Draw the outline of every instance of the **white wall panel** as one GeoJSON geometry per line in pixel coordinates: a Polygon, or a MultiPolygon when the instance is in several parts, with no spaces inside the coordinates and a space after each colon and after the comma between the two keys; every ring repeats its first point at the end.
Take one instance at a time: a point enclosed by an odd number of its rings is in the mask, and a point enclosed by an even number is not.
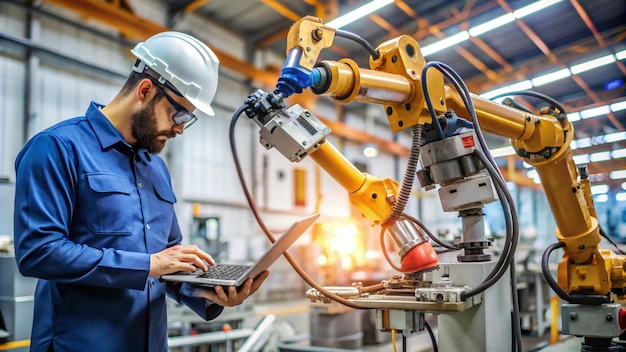
{"type": "Polygon", "coordinates": [[[25,22],[26,14],[24,10],[17,6],[5,3],[0,2],[0,31],[14,36],[22,36],[25,32],[25,22]]]}
{"type": "Polygon", "coordinates": [[[129,49],[111,40],[100,37],[95,34],[83,31],[79,29],[44,16],[40,21],[42,30],[39,36],[40,38],[38,44],[53,51],[72,58],[92,65],[97,66],[125,75],[131,70],[134,60],[129,49]]]}
{"type": "Polygon", "coordinates": [[[150,21],[165,25],[167,18],[167,1],[141,0],[132,0],[131,4],[137,16],[141,17],[150,21]]]}
{"type": "Polygon", "coordinates": [[[25,66],[24,62],[3,56],[0,50],[0,176],[14,179],[15,176],[13,162],[22,144],[24,109],[24,82],[25,66]]]}
{"type": "MultiPolygon", "coordinates": [[[[206,119],[201,119],[182,136],[177,137],[183,145],[181,156],[176,154],[173,158],[185,158],[182,167],[183,172],[178,175],[186,180],[182,184],[181,194],[184,198],[243,203],[244,199],[233,162],[229,144],[229,128],[230,120],[223,117],[228,114],[221,109],[217,109],[218,116],[206,119]]],[[[251,175],[251,164],[249,134],[249,127],[244,122],[236,128],[236,143],[240,159],[245,175],[251,175]]]]}
{"type": "Polygon", "coordinates": [[[230,31],[214,24],[209,23],[193,14],[186,14],[179,17],[175,23],[174,29],[180,31],[191,34],[204,42],[211,47],[219,48],[219,50],[233,55],[238,58],[245,59],[245,42],[239,37],[230,31]]]}
{"type": "Polygon", "coordinates": [[[29,128],[29,138],[38,132],[60,121],[74,117],[84,115],[91,101],[106,104],[115,96],[123,84],[123,80],[110,79],[84,74],[79,71],[70,71],[57,67],[44,65],[40,65],[36,73],[36,77],[31,94],[33,98],[32,107],[32,113],[29,128]]]}

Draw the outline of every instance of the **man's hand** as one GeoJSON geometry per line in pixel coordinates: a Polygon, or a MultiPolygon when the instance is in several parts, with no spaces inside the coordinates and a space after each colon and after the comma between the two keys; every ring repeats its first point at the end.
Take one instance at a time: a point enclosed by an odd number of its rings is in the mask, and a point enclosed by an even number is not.
{"type": "Polygon", "coordinates": [[[156,277],[180,271],[196,271],[196,267],[208,271],[207,263],[214,266],[215,262],[211,256],[202,250],[196,245],[175,245],[157,253],[150,255],[150,268],[149,277],[156,277]]]}
{"type": "Polygon", "coordinates": [[[269,275],[269,271],[264,271],[254,280],[251,278],[247,280],[239,291],[233,286],[228,287],[228,293],[220,286],[215,286],[215,292],[206,290],[196,290],[195,294],[198,296],[203,297],[219,305],[233,307],[241,304],[246,299],[257,291],[263,282],[269,275]]]}

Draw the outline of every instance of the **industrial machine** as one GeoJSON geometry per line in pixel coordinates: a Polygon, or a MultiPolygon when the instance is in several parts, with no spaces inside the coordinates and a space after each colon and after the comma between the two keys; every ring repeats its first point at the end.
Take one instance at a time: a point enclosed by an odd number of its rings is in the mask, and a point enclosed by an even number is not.
{"type": "Polygon", "coordinates": [[[439,348],[443,351],[498,351],[521,350],[518,321],[510,312],[515,312],[514,271],[511,271],[518,233],[518,223],[514,205],[483,137],[483,131],[510,139],[519,157],[536,168],[556,222],[556,243],[547,248],[542,261],[543,273],[551,287],[564,302],[561,308],[562,333],[584,337],[581,348],[585,351],[611,351],[616,349],[614,340],[626,327],[626,312],[622,307],[625,285],[624,256],[598,248],[603,232],[598,223],[585,167],[577,168],[572,159],[573,126],[562,106],[552,99],[533,92],[508,93],[532,95],[545,100],[548,106],[536,113],[527,110],[511,99],[504,105],[471,94],[453,69],[440,62],[426,62],[416,41],[411,36],[400,36],[373,47],[356,34],[328,27],[319,18],[307,16],[293,24],[287,38],[287,59],[275,91],[270,93],[260,90],[250,95],[234,116],[245,114],[260,127],[260,142],[268,149],[273,147],[294,163],[310,157],[345,189],[353,205],[374,224],[381,227],[381,239],[389,234],[399,249],[400,266],[388,261],[400,274],[373,286],[365,287],[357,283],[349,287],[315,287],[306,294],[312,301],[327,302],[336,301],[350,307],[376,310],[378,329],[386,331],[401,331],[404,336],[424,328],[422,312],[438,313],[439,348]],[[402,183],[392,179],[381,179],[358,170],[324,137],[332,131],[311,112],[298,105],[287,106],[284,99],[305,89],[326,95],[343,104],[358,101],[383,105],[392,132],[410,130],[413,138],[406,172],[402,183]],[[437,240],[421,222],[403,211],[416,177],[425,189],[437,188],[443,211],[458,213],[462,221],[462,242],[450,248],[463,249],[456,261],[442,263],[425,235],[437,240]],[[484,251],[492,243],[485,235],[482,207],[497,200],[501,203],[506,222],[507,235],[502,254],[496,259],[484,251]],[[370,52],[369,69],[359,67],[351,58],[318,62],[320,51],[331,46],[336,36],[356,41],[370,52]],[[556,281],[548,268],[549,254],[557,248],[563,248],[564,254],[558,266],[556,281]]]}
{"type": "Polygon", "coordinates": [[[10,348],[15,352],[26,351],[28,346],[27,342],[31,335],[33,308],[34,310],[34,294],[37,279],[22,276],[18,271],[13,250],[13,206],[15,191],[15,184],[7,182],[3,182],[0,178],[0,209],[4,210],[0,214],[0,283],[0,339],[0,351],[3,347],[10,348]]]}

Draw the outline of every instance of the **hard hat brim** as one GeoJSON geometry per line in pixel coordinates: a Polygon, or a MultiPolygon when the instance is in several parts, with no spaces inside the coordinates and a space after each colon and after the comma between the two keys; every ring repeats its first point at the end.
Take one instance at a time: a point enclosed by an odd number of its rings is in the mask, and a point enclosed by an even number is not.
{"type": "Polygon", "coordinates": [[[203,115],[210,117],[215,116],[215,113],[210,104],[207,104],[197,99],[195,99],[187,98],[192,105],[194,105],[195,109],[194,114],[199,117],[203,115]]]}

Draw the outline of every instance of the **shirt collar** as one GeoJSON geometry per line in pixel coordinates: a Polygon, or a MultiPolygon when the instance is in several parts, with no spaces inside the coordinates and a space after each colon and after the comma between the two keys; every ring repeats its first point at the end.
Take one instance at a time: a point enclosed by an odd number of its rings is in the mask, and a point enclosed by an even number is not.
{"type": "Polygon", "coordinates": [[[99,110],[105,106],[92,101],[86,113],[87,119],[92,127],[98,140],[101,145],[102,149],[106,149],[121,142],[129,148],[132,148],[124,139],[120,132],[116,129],[104,114],[99,110]]]}

